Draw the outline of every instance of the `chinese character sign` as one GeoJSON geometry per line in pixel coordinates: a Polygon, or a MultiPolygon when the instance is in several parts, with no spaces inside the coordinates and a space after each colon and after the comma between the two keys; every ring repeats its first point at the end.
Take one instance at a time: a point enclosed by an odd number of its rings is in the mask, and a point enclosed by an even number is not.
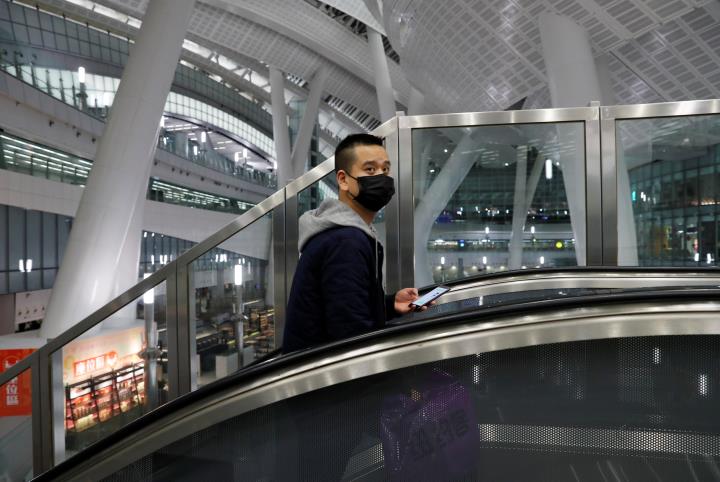
{"type": "MultiPolygon", "coordinates": [[[[31,394],[31,373],[27,370],[19,376],[14,378],[4,385],[0,387],[0,416],[26,416],[31,414],[32,405],[31,394]]],[[[0,350],[0,372],[4,372],[18,362],[32,353],[35,349],[9,349],[7,350],[0,350]]]]}

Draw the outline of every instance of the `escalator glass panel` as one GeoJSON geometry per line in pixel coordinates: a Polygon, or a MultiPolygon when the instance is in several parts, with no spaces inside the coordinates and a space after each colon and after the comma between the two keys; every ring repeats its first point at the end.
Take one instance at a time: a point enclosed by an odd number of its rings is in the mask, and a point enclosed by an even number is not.
{"type": "Polygon", "coordinates": [[[235,416],[176,441],[129,465],[106,480],[194,480],[215,477],[219,480],[452,480],[503,481],[532,480],[572,481],[581,480],[716,480],[720,474],[720,416],[717,409],[720,392],[719,337],[694,335],[623,338],[549,344],[469,355],[400,369],[320,389],[235,416]]]}

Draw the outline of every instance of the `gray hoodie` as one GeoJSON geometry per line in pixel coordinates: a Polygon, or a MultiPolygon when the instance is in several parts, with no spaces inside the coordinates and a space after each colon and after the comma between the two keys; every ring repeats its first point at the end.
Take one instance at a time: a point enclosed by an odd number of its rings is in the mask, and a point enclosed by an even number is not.
{"type": "Polygon", "coordinates": [[[332,228],[340,226],[355,227],[361,230],[377,242],[377,233],[374,228],[366,223],[361,216],[345,203],[335,199],[325,199],[317,209],[306,212],[299,218],[299,241],[298,245],[301,253],[306,243],[312,238],[319,233],[332,228]]]}

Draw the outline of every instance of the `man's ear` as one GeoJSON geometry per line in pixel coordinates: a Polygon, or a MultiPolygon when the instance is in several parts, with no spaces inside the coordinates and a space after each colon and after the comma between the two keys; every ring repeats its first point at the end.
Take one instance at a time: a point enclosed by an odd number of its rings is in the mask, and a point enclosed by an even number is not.
{"type": "Polygon", "coordinates": [[[336,177],[338,185],[340,190],[348,191],[349,190],[349,186],[347,182],[347,176],[344,170],[338,170],[336,174],[336,177]]]}

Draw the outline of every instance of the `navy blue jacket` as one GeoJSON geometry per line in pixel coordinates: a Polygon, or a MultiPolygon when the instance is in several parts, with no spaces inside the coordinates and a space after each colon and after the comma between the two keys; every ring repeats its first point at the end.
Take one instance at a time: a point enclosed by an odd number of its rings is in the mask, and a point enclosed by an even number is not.
{"type": "Polygon", "coordinates": [[[289,298],[282,350],[288,352],[310,347],[354,336],[383,327],[387,319],[395,316],[394,305],[394,296],[385,296],[382,282],[383,249],[381,244],[357,227],[347,226],[336,226],[316,234],[305,243],[293,281],[289,298]]]}

